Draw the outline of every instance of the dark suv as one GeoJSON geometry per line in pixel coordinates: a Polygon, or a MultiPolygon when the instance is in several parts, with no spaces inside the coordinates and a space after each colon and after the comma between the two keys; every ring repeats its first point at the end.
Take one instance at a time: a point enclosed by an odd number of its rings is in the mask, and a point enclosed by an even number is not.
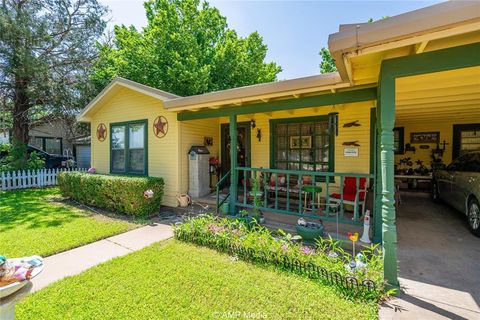
{"type": "Polygon", "coordinates": [[[480,237],[480,151],[475,151],[463,155],[456,159],[444,169],[436,171],[433,176],[433,187],[432,194],[433,200],[442,200],[466,214],[470,229],[474,235],[480,237]]]}
{"type": "MultiPolygon", "coordinates": [[[[64,168],[67,167],[67,161],[72,159],[73,158],[61,155],[50,154],[44,151],[30,145],[28,145],[27,150],[29,156],[32,152],[36,152],[40,158],[42,158],[45,162],[45,168],[50,169],[60,168],[64,168]]],[[[6,151],[5,153],[0,153],[0,159],[1,159],[7,155],[6,151]]]]}

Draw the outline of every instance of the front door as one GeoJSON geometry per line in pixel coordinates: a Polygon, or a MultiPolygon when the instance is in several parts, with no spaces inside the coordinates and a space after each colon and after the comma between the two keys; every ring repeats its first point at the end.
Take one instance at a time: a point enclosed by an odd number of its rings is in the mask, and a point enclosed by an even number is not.
{"type": "MultiPolygon", "coordinates": [[[[251,143],[250,138],[251,134],[250,122],[241,122],[237,124],[237,162],[239,167],[250,167],[250,147],[251,143]]],[[[229,124],[221,124],[221,159],[222,176],[226,174],[231,168],[230,157],[230,143],[229,124]]],[[[239,172],[239,182],[240,184],[243,178],[243,173],[239,172]]]]}

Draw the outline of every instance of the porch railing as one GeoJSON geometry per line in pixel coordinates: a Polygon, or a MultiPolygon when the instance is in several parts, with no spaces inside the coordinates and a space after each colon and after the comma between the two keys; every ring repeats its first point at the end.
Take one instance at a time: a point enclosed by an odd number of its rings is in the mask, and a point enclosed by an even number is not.
{"type": "Polygon", "coordinates": [[[370,205],[374,209],[375,185],[374,174],[349,173],[319,172],[237,167],[238,173],[243,172],[244,179],[239,183],[239,196],[235,205],[240,208],[257,208],[265,211],[308,218],[358,225],[362,225],[360,207],[367,205],[367,190],[369,184],[373,196],[370,205]],[[356,195],[353,201],[344,199],[345,177],[355,178],[356,195]],[[346,214],[345,204],[353,206],[353,214],[346,214]],[[252,191],[253,179],[257,182],[258,188],[256,196],[252,191]],[[361,188],[361,183],[365,185],[363,192],[361,188]],[[338,194],[332,198],[333,191],[338,194]],[[260,196],[260,201],[256,200],[253,199],[260,196]],[[312,198],[308,203],[307,198],[312,198]],[[364,192],[362,197],[360,193],[364,192]]]}
{"type": "Polygon", "coordinates": [[[220,192],[227,179],[230,175],[231,171],[229,170],[218,182],[216,185],[216,214],[218,214],[220,207],[229,199],[230,193],[226,194],[226,195],[221,201],[220,198],[220,192]]]}

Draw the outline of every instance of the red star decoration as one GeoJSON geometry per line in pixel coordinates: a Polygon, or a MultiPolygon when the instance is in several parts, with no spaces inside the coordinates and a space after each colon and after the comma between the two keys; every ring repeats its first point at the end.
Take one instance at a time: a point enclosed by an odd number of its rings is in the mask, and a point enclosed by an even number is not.
{"type": "Polygon", "coordinates": [[[106,130],[107,132],[105,125],[102,123],[98,125],[97,130],[97,137],[99,141],[104,141],[106,137],[106,130]]]}
{"type": "Polygon", "coordinates": [[[168,123],[166,119],[162,116],[160,116],[156,118],[156,119],[153,126],[154,126],[154,131],[156,136],[158,137],[162,137],[166,135],[168,128],[168,123]]]}

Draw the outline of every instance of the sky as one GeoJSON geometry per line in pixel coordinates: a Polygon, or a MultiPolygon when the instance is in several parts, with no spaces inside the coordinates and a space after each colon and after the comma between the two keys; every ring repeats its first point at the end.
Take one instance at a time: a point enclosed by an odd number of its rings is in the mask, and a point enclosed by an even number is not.
{"type": "MultiPolygon", "coordinates": [[[[237,31],[240,36],[245,36],[257,30],[268,46],[266,61],[273,61],[280,65],[283,70],[278,76],[279,80],[315,75],[319,73],[320,57],[318,53],[321,47],[327,47],[328,35],[338,31],[339,24],[365,22],[370,18],[376,20],[386,16],[392,16],[432,5],[443,1],[359,1],[288,1],[278,0],[274,1],[240,0],[210,0],[210,4],[218,8],[223,16],[226,16],[229,27],[237,31]]],[[[139,29],[147,24],[142,0],[98,0],[110,8],[109,16],[110,20],[109,25],[110,30],[115,24],[134,25],[139,29]]]]}

